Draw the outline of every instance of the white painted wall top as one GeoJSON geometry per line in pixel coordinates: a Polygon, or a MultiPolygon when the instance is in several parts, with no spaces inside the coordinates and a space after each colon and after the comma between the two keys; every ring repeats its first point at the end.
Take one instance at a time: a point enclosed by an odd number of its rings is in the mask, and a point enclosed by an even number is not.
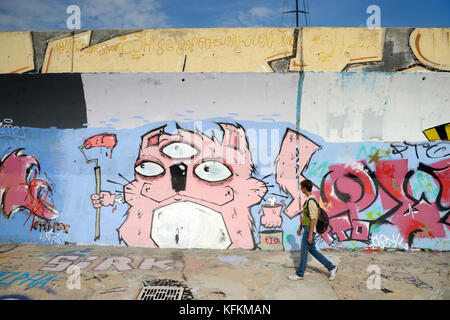
{"type": "Polygon", "coordinates": [[[331,142],[390,141],[426,141],[426,137],[421,131],[450,121],[450,74],[444,73],[380,73],[376,72],[366,73],[321,73],[307,72],[305,76],[302,93],[301,105],[300,128],[318,135],[331,142]]]}
{"type": "MultiPolygon", "coordinates": [[[[151,122],[168,121],[184,122],[223,117],[238,121],[245,120],[267,122],[284,121],[296,124],[299,73],[118,73],[114,74],[82,74],[87,109],[88,127],[112,126],[117,129],[131,129],[151,122]]],[[[450,73],[396,73],[362,72],[354,73],[340,72],[336,73],[306,72],[301,91],[301,105],[300,128],[320,136],[330,142],[393,141],[426,141],[424,130],[450,121],[450,73]]]]}
{"type": "Polygon", "coordinates": [[[119,73],[115,74],[82,74],[82,78],[87,108],[88,127],[103,127],[105,122],[115,118],[112,123],[113,127],[119,129],[129,129],[143,125],[147,122],[170,121],[192,121],[218,117],[229,117],[237,121],[242,120],[253,120],[266,122],[279,121],[288,121],[295,124],[297,99],[298,74],[293,73],[140,73],[119,73]]]}

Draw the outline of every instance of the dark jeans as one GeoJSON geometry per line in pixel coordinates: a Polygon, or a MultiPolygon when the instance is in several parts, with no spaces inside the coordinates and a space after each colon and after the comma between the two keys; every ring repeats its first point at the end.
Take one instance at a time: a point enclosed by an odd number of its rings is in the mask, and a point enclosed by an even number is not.
{"type": "Polygon", "coordinates": [[[308,252],[322,264],[326,267],[329,272],[336,267],[324,256],[317,250],[315,246],[314,235],[316,233],[313,233],[313,242],[310,244],[308,243],[309,227],[305,226],[302,226],[301,248],[300,255],[300,264],[296,270],[296,274],[302,278],[306,269],[307,264],[308,252]]]}

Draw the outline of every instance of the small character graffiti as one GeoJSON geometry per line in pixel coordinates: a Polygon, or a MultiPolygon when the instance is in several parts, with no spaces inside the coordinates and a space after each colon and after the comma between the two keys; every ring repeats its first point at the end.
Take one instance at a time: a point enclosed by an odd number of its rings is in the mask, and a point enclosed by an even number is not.
{"type": "MultiPolygon", "coordinates": [[[[267,191],[265,183],[253,176],[255,171],[244,129],[239,125],[219,123],[223,136],[221,143],[215,136],[209,137],[199,132],[192,132],[178,128],[177,134],[167,134],[163,127],[153,130],[142,136],[139,155],[135,164],[135,178],[123,188],[125,202],[129,205],[126,219],[118,230],[120,240],[129,246],[136,246],[170,248],[200,248],[223,249],[239,248],[252,249],[255,245],[253,231],[255,224],[249,208],[260,203],[267,191]]],[[[104,190],[99,196],[91,198],[94,206],[111,204],[114,196],[104,190]]]]}
{"type": "Polygon", "coordinates": [[[267,228],[278,228],[282,226],[282,219],[281,215],[282,205],[280,204],[275,203],[276,201],[276,197],[269,197],[270,204],[266,204],[261,207],[263,214],[261,218],[261,225],[267,228]]]}

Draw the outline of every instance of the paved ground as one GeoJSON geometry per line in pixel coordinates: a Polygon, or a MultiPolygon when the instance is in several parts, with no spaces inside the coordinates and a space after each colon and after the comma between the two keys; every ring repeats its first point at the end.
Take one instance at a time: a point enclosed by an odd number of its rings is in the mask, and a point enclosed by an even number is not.
{"type": "Polygon", "coordinates": [[[60,246],[29,244],[4,244],[0,245],[0,299],[12,298],[45,299],[93,299],[102,300],[117,299],[136,300],[144,286],[175,286],[184,288],[183,299],[206,300],[245,300],[352,299],[367,299],[371,300],[390,299],[450,299],[450,283],[449,252],[358,252],[352,251],[334,252],[322,251],[339,269],[335,280],[330,282],[327,270],[313,258],[309,263],[304,281],[291,281],[286,278],[294,272],[294,265],[298,264],[298,252],[277,251],[215,250],[183,250],[71,245],[60,246]],[[377,288],[376,272],[380,274],[378,284],[380,289],[368,289],[368,285],[377,288]]]}

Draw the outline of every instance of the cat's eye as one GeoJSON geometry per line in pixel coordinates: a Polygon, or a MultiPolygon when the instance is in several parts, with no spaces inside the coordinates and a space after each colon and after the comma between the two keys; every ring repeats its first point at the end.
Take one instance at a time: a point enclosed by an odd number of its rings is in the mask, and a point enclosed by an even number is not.
{"type": "Polygon", "coordinates": [[[194,170],[195,175],[201,179],[211,182],[215,182],[224,180],[231,176],[231,171],[223,163],[216,161],[206,161],[197,166],[194,170]]]}
{"type": "Polygon", "coordinates": [[[164,168],[158,164],[154,162],[147,161],[141,163],[135,167],[135,171],[141,175],[147,177],[153,177],[159,175],[164,172],[164,168]]]}
{"type": "Polygon", "coordinates": [[[170,157],[170,158],[179,159],[183,159],[190,158],[194,156],[198,153],[198,150],[190,145],[185,143],[175,142],[168,145],[162,149],[162,153],[170,157]]]}

